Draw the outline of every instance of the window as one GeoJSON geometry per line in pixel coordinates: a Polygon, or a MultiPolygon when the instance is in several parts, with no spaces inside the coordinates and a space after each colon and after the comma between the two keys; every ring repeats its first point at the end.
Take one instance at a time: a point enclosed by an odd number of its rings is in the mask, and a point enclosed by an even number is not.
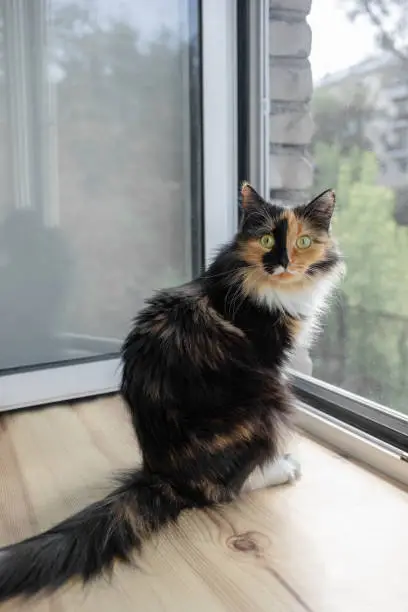
{"type": "Polygon", "coordinates": [[[233,82],[226,73],[233,64],[234,3],[224,1],[174,0],[121,0],[115,3],[104,0],[0,0],[0,313],[0,409],[117,389],[118,351],[134,315],[154,289],[186,282],[200,270],[206,255],[231,235],[234,216],[228,213],[222,221],[214,212],[214,188],[230,202],[235,189],[232,117],[235,103],[233,82]]]}
{"type": "MultiPolygon", "coordinates": [[[[385,12],[381,2],[371,1],[380,22],[367,12],[365,3],[354,0],[289,0],[283,4],[280,0],[271,0],[269,13],[270,35],[269,39],[270,51],[269,194],[292,206],[329,187],[334,187],[337,193],[337,212],[333,227],[346,257],[348,273],[324,321],[324,329],[311,352],[312,374],[298,361],[295,383],[303,399],[325,413],[399,448],[408,449],[408,278],[406,270],[408,258],[408,228],[399,195],[407,187],[406,160],[407,133],[405,123],[395,113],[396,88],[405,88],[408,63],[405,42],[407,32],[393,26],[405,23],[405,3],[390,1],[385,12]],[[383,144],[392,134],[396,134],[402,164],[398,165],[396,152],[383,144]],[[380,35],[389,30],[388,39],[380,35]]],[[[406,91],[404,102],[398,105],[401,113],[406,107],[406,91]]]]}
{"type": "MultiPolygon", "coordinates": [[[[370,136],[370,121],[379,121],[378,114],[371,120],[371,111],[383,110],[384,116],[382,130],[385,135],[393,126],[391,75],[398,71],[400,80],[404,81],[408,59],[400,59],[398,35],[393,49],[385,49],[378,42],[379,26],[374,23],[361,3],[355,2],[355,8],[362,7],[353,23],[344,2],[313,0],[310,17],[314,43],[311,57],[314,79],[312,110],[317,128],[311,144],[314,162],[322,171],[313,178],[312,191],[317,192],[329,183],[338,189],[338,209],[335,228],[347,260],[348,273],[337,299],[333,302],[325,331],[313,352],[314,376],[363,397],[408,414],[406,399],[408,391],[408,279],[405,268],[408,257],[408,227],[399,225],[395,218],[396,190],[402,186],[381,171],[382,155],[387,155],[370,136]],[[360,100],[352,110],[362,117],[362,131],[349,140],[343,140],[343,117],[347,118],[351,112],[348,98],[338,95],[334,105],[332,101],[333,87],[327,73],[338,91],[356,87],[360,88],[360,100]],[[325,17],[329,4],[339,26],[328,36],[325,17]],[[335,141],[325,137],[329,128],[336,135],[335,141]],[[378,58],[376,63],[366,64],[370,56],[378,58]],[[359,79],[353,84],[353,75],[359,71],[359,79]],[[339,41],[348,39],[347,50],[339,41]],[[376,79],[378,83],[377,89],[372,86],[376,79]]],[[[407,129],[402,127],[396,132],[398,148],[405,149],[407,145],[407,129]]],[[[403,11],[401,3],[391,2],[393,12],[403,11]]],[[[384,14],[382,27],[390,26],[384,14]]]]}
{"type": "Polygon", "coordinates": [[[200,235],[191,223],[199,218],[199,171],[200,123],[197,119],[200,82],[197,46],[189,48],[189,38],[197,36],[197,22],[190,29],[188,3],[154,1],[145,6],[139,2],[106,3],[58,1],[31,3],[2,1],[3,17],[2,57],[3,143],[1,209],[3,259],[1,289],[0,345],[9,347],[0,353],[0,368],[5,369],[96,356],[117,350],[135,312],[155,287],[189,280],[201,261],[200,235]]]}

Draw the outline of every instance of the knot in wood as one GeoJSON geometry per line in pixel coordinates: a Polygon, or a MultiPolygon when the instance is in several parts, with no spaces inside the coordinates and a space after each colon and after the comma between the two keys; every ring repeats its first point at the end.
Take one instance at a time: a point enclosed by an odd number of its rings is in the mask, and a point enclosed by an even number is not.
{"type": "Polygon", "coordinates": [[[254,531],[248,531],[228,538],[227,545],[233,550],[246,553],[251,553],[258,557],[262,556],[266,549],[270,543],[269,538],[264,534],[254,531]]]}

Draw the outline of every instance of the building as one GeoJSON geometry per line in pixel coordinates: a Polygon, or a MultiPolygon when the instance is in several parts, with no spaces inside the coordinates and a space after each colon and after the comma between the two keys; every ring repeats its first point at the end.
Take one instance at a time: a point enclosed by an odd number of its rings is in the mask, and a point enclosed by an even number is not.
{"type": "MultiPolygon", "coordinates": [[[[402,224],[406,224],[408,220],[404,211],[408,209],[408,82],[401,61],[384,52],[378,56],[369,58],[346,70],[331,74],[316,83],[316,92],[326,92],[337,97],[338,101],[343,101],[346,110],[350,99],[355,92],[364,91],[368,111],[361,113],[362,128],[370,147],[377,155],[380,167],[379,183],[392,187],[397,195],[396,219],[402,224]]],[[[353,130],[352,120],[350,115],[350,130],[353,130]]]]}

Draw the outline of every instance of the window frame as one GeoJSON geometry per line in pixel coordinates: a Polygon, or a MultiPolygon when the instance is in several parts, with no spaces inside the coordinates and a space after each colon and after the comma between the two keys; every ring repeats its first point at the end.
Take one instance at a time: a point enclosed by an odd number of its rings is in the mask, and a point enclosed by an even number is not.
{"type": "Polygon", "coordinates": [[[408,418],[400,413],[362,397],[313,377],[304,375],[298,372],[292,371],[292,384],[298,398],[304,403],[312,406],[323,416],[336,419],[347,425],[352,427],[377,440],[398,449],[402,452],[408,454],[408,418]]]}
{"type": "MultiPolygon", "coordinates": [[[[237,165],[236,107],[237,103],[236,78],[236,0],[207,0],[199,2],[201,30],[200,34],[201,50],[202,95],[200,101],[202,120],[202,145],[200,155],[203,163],[202,172],[203,212],[202,231],[198,237],[204,244],[199,246],[201,257],[196,259],[195,265],[196,271],[203,259],[208,262],[220,245],[231,238],[235,231],[237,223],[236,199],[237,165]],[[230,202],[231,206],[223,204],[230,202]]],[[[121,362],[117,352],[108,338],[108,354],[87,360],[78,360],[65,364],[46,364],[0,374],[0,411],[12,410],[112,393],[119,389],[120,382],[121,362]]]]}
{"type": "Polygon", "coordinates": [[[239,112],[238,123],[238,164],[239,182],[246,180],[250,182],[264,198],[269,198],[269,125],[270,121],[269,86],[269,61],[264,58],[269,58],[269,0],[259,0],[255,3],[248,0],[238,0],[237,23],[237,35],[240,42],[238,53],[239,68],[238,73],[238,108],[239,112]]]}
{"type": "Polygon", "coordinates": [[[389,479],[395,484],[408,487],[408,454],[395,447],[367,434],[360,429],[350,426],[343,421],[329,416],[314,407],[313,398],[308,404],[299,400],[295,407],[295,422],[298,429],[319,443],[335,450],[346,459],[353,459],[364,466],[389,479]]]}

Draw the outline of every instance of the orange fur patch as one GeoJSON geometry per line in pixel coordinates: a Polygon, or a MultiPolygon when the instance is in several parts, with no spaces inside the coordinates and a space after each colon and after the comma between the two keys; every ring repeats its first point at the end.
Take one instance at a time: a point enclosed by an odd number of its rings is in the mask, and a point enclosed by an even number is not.
{"type": "Polygon", "coordinates": [[[243,243],[241,247],[241,255],[244,260],[250,265],[262,265],[262,259],[266,251],[261,245],[258,238],[250,238],[243,243]]]}
{"type": "Polygon", "coordinates": [[[231,446],[241,442],[249,442],[252,440],[254,433],[254,427],[252,423],[241,423],[236,426],[228,433],[224,435],[215,435],[207,444],[209,451],[221,451],[231,446]]]}
{"type": "Polygon", "coordinates": [[[189,443],[181,447],[173,449],[170,454],[170,461],[175,464],[182,463],[187,460],[194,460],[198,451],[204,450],[209,453],[214,453],[221,452],[228,448],[240,443],[252,441],[255,434],[255,425],[250,422],[239,423],[228,432],[222,435],[217,434],[204,440],[200,440],[193,437],[189,443]]]}

